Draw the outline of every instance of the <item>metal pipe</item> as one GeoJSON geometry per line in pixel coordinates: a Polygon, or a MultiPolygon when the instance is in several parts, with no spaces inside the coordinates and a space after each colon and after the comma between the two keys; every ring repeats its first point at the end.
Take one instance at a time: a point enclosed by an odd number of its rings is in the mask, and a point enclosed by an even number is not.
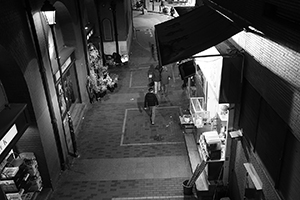
{"type": "Polygon", "coordinates": [[[237,55],[235,54],[214,54],[210,55],[206,55],[196,56],[189,57],[192,58],[198,58],[213,57],[218,57],[219,56],[228,58],[229,57],[233,57],[237,55]]]}
{"type": "Polygon", "coordinates": [[[118,36],[117,20],[116,19],[116,5],[115,1],[111,1],[110,7],[113,15],[113,19],[114,31],[115,40],[116,48],[116,52],[119,56],[120,55],[119,52],[118,36]]]}
{"type": "Polygon", "coordinates": [[[100,33],[99,33],[101,49],[101,54],[104,65],[106,63],[106,59],[104,51],[103,38],[102,22],[100,12],[101,14],[100,9],[99,1],[95,0],[94,3],[96,5],[97,9],[97,19],[99,20],[95,20],[98,22],[99,30],[100,33]]]}
{"type": "Polygon", "coordinates": [[[86,41],[86,35],[84,29],[85,31],[84,27],[85,28],[82,21],[83,17],[82,16],[80,2],[79,0],[75,0],[77,1],[75,2],[77,6],[79,17],[80,29],[82,38],[84,53],[86,63],[85,61],[87,73],[88,76],[90,72],[89,69],[89,63],[88,54],[87,56],[88,51],[86,41]]]}

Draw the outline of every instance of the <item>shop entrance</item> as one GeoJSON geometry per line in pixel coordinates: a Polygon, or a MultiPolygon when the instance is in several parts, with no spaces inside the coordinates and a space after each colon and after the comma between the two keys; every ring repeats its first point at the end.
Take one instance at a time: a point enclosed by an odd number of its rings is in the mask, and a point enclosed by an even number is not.
{"type": "Polygon", "coordinates": [[[79,103],[80,101],[80,97],[78,87],[78,83],[76,73],[75,65],[71,64],[68,68],[63,74],[63,75],[62,79],[58,80],[56,84],[56,88],[58,96],[62,116],[65,117],[67,112],[71,110],[75,103],[79,103]]]}
{"type": "Polygon", "coordinates": [[[77,157],[77,150],[75,138],[75,132],[73,127],[73,123],[71,115],[72,111],[76,108],[76,104],[80,103],[81,99],[80,98],[78,82],[76,69],[74,55],[73,52],[60,67],[61,69],[56,72],[55,77],[59,79],[56,82],[56,88],[62,119],[65,137],[65,141],[67,149],[69,155],[77,157]],[[62,74],[62,76],[59,75],[62,74]]]}

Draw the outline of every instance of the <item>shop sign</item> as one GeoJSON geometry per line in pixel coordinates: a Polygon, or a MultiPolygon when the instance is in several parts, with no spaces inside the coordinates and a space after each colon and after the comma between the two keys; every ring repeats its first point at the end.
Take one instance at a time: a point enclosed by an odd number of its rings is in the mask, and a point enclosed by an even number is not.
{"type": "Polygon", "coordinates": [[[69,57],[64,63],[61,67],[62,73],[64,73],[69,65],[71,64],[71,57],[69,57]]]}
{"type": "MultiPolygon", "coordinates": [[[[72,60],[70,56],[64,63],[61,67],[62,72],[63,74],[71,63],[72,60]]],[[[58,70],[55,74],[55,79],[57,82],[60,78],[60,71],[58,70]]]]}
{"type": "Polygon", "coordinates": [[[92,36],[94,32],[93,33],[93,29],[91,29],[87,34],[86,38],[88,39],[86,40],[89,40],[91,36],[92,36]]]}
{"type": "Polygon", "coordinates": [[[15,136],[16,136],[18,132],[15,123],[11,128],[4,136],[0,141],[0,154],[2,154],[2,153],[7,147],[11,142],[15,136]]]}
{"type": "Polygon", "coordinates": [[[55,81],[58,81],[60,77],[60,71],[58,70],[55,74],[55,81]]]}

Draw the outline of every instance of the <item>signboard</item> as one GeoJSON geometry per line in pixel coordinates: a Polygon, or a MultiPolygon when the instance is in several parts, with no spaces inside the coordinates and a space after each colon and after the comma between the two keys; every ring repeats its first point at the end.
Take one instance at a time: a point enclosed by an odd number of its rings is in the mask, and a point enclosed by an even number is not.
{"type": "Polygon", "coordinates": [[[4,136],[0,141],[0,156],[3,152],[11,142],[13,139],[17,134],[18,133],[16,125],[14,124],[10,129],[4,136]]]}
{"type": "MultiPolygon", "coordinates": [[[[63,64],[61,67],[62,72],[63,74],[71,63],[72,60],[70,56],[63,64]]],[[[59,80],[61,76],[60,75],[60,71],[58,70],[55,74],[55,81],[58,81],[59,80]]]]}
{"type": "Polygon", "coordinates": [[[69,57],[64,63],[61,67],[62,72],[63,74],[71,63],[71,57],[69,57]]]}

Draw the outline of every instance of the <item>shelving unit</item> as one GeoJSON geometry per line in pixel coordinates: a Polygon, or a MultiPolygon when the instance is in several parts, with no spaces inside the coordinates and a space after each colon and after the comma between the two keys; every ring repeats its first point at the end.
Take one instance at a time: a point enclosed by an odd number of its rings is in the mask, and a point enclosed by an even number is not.
{"type": "Polygon", "coordinates": [[[42,180],[38,168],[38,164],[35,157],[33,153],[22,153],[15,157],[13,152],[7,156],[4,162],[5,164],[1,171],[0,181],[0,185],[8,200],[34,200],[36,196],[35,192],[40,192],[42,189],[42,180]]]}
{"type": "MultiPolygon", "coordinates": [[[[222,173],[221,169],[224,163],[225,159],[225,144],[223,144],[219,138],[220,142],[216,143],[216,145],[219,145],[218,151],[220,151],[220,157],[212,157],[212,153],[211,150],[208,149],[208,145],[204,135],[201,135],[200,139],[199,140],[198,150],[200,155],[200,159],[203,160],[205,160],[207,162],[207,166],[205,170],[206,173],[209,181],[212,180],[216,180],[219,178],[221,171],[222,173]]],[[[218,137],[218,133],[213,131],[210,132],[213,133],[218,137]]]]}
{"type": "Polygon", "coordinates": [[[180,123],[182,127],[185,131],[187,133],[192,133],[194,129],[195,126],[194,125],[191,115],[181,115],[183,116],[179,116],[180,123]]]}
{"type": "Polygon", "coordinates": [[[199,128],[203,127],[204,124],[204,122],[205,124],[209,117],[209,111],[205,111],[203,108],[204,104],[204,98],[202,97],[191,97],[190,100],[190,110],[193,122],[196,127],[199,128]]]}

